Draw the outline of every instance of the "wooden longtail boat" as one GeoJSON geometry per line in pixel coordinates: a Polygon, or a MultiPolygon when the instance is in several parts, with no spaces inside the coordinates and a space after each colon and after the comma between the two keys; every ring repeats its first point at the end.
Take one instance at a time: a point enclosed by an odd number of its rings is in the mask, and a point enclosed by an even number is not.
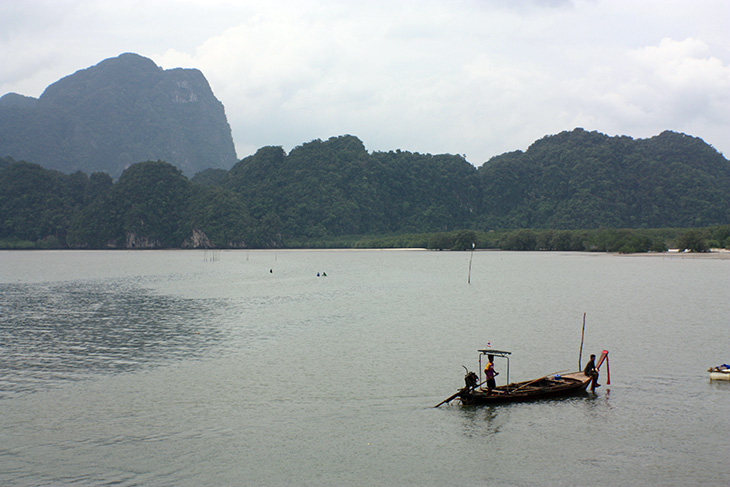
{"type": "Polygon", "coordinates": [[[584,392],[591,381],[593,376],[588,376],[581,372],[575,372],[568,374],[557,374],[543,377],[533,380],[499,386],[488,393],[486,389],[471,389],[464,387],[458,396],[463,404],[467,405],[480,404],[495,404],[511,402],[522,402],[564,397],[584,392]]]}
{"type": "MultiPolygon", "coordinates": [[[[465,376],[465,387],[436,406],[437,407],[458,398],[465,405],[478,405],[533,401],[565,397],[585,392],[594,377],[581,371],[566,373],[554,373],[532,380],[514,383],[509,383],[509,358],[510,352],[488,349],[479,351],[479,369],[481,373],[483,355],[507,358],[507,384],[496,387],[490,391],[485,388],[479,388],[487,381],[481,382],[481,377],[465,368],[467,372],[465,376]]],[[[607,360],[608,352],[604,350],[596,366],[598,368],[607,360]]],[[[607,383],[610,383],[610,375],[607,383]]]]}

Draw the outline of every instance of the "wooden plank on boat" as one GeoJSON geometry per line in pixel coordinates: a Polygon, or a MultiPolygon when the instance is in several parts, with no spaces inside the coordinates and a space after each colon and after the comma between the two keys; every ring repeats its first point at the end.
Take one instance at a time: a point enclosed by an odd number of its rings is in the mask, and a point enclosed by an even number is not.
{"type": "Polygon", "coordinates": [[[577,371],[579,372],[575,372],[566,374],[561,374],[561,377],[565,378],[569,378],[579,380],[581,381],[588,380],[592,377],[586,375],[581,371],[577,371]]]}
{"type": "Polygon", "coordinates": [[[551,376],[564,372],[566,371],[559,371],[561,372],[557,372],[550,374],[546,375],[537,379],[532,380],[527,382],[523,384],[519,387],[512,391],[512,393],[514,393],[524,388],[540,381],[546,379],[551,376]]]}

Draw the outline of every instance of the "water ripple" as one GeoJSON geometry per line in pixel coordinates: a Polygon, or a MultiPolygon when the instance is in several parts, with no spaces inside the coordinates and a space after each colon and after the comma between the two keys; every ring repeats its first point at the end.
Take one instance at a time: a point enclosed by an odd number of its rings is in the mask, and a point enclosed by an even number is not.
{"type": "Polygon", "coordinates": [[[223,331],[212,326],[222,304],[220,300],[203,300],[160,295],[123,280],[61,282],[34,284],[0,284],[0,394],[0,398],[16,393],[35,391],[65,381],[80,380],[95,374],[123,372],[145,366],[151,366],[182,358],[198,357],[223,340],[223,331]]]}

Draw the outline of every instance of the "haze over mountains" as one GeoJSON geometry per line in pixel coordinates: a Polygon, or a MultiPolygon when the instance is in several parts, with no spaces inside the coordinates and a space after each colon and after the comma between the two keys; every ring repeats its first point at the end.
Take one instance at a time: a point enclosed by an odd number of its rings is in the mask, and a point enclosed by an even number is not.
{"type": "Polygon", "coordinates": [[[38,99],[10,93],[0,98],[0,155],[35,163],[70,174],[79,170],[87,173],[105,172],[117,179],[124,169],[135,163],[148,160],[164,160],[180,168],[187,177],[207,168],[229,169],[236,161],[234,146],[223,105],[216,98],[202,73],[195,69],[178,69],[164,70],[149,59],[129,52],[114,58],[107,59],[92,67],[78,71],[50,85],[38,99]]]}

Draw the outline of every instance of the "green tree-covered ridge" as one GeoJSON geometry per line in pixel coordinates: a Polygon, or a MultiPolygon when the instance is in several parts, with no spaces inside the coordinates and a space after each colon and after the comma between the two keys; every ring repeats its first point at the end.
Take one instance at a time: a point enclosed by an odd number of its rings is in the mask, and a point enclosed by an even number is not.
{"type": "MultiPolygon", "coordinates": [[[[6,247],[38,246],[69,248],[265,248],[330,245],[427,246],[434,248],[461,248],[474,241],[480,246],[518,249],[643,250],[665,248],[667,239],[645,229],[717,227],[712,232],[698,234],[702,244],[710,237],[723,244],[722,228],[730,223],[730,166],[724,157],[700,139],[668,131],[647,140],[617,137],[577,129],[538,140],[526,151],[499,155],[477,169],[459,155],[433,155],[398,151],[368,153],[360,139],[349,135],[306,143],[286,153],[281,147],[264,147],[229,170],[205,170],[189,180],[168,162],[150,161],[131,165],[115,183],[106,173],[76,173],[69,175],[5,158],[0,164],[0,241],[6,247]]],[[[669,232],[676,242],[683,234],[669,232]]]]}

